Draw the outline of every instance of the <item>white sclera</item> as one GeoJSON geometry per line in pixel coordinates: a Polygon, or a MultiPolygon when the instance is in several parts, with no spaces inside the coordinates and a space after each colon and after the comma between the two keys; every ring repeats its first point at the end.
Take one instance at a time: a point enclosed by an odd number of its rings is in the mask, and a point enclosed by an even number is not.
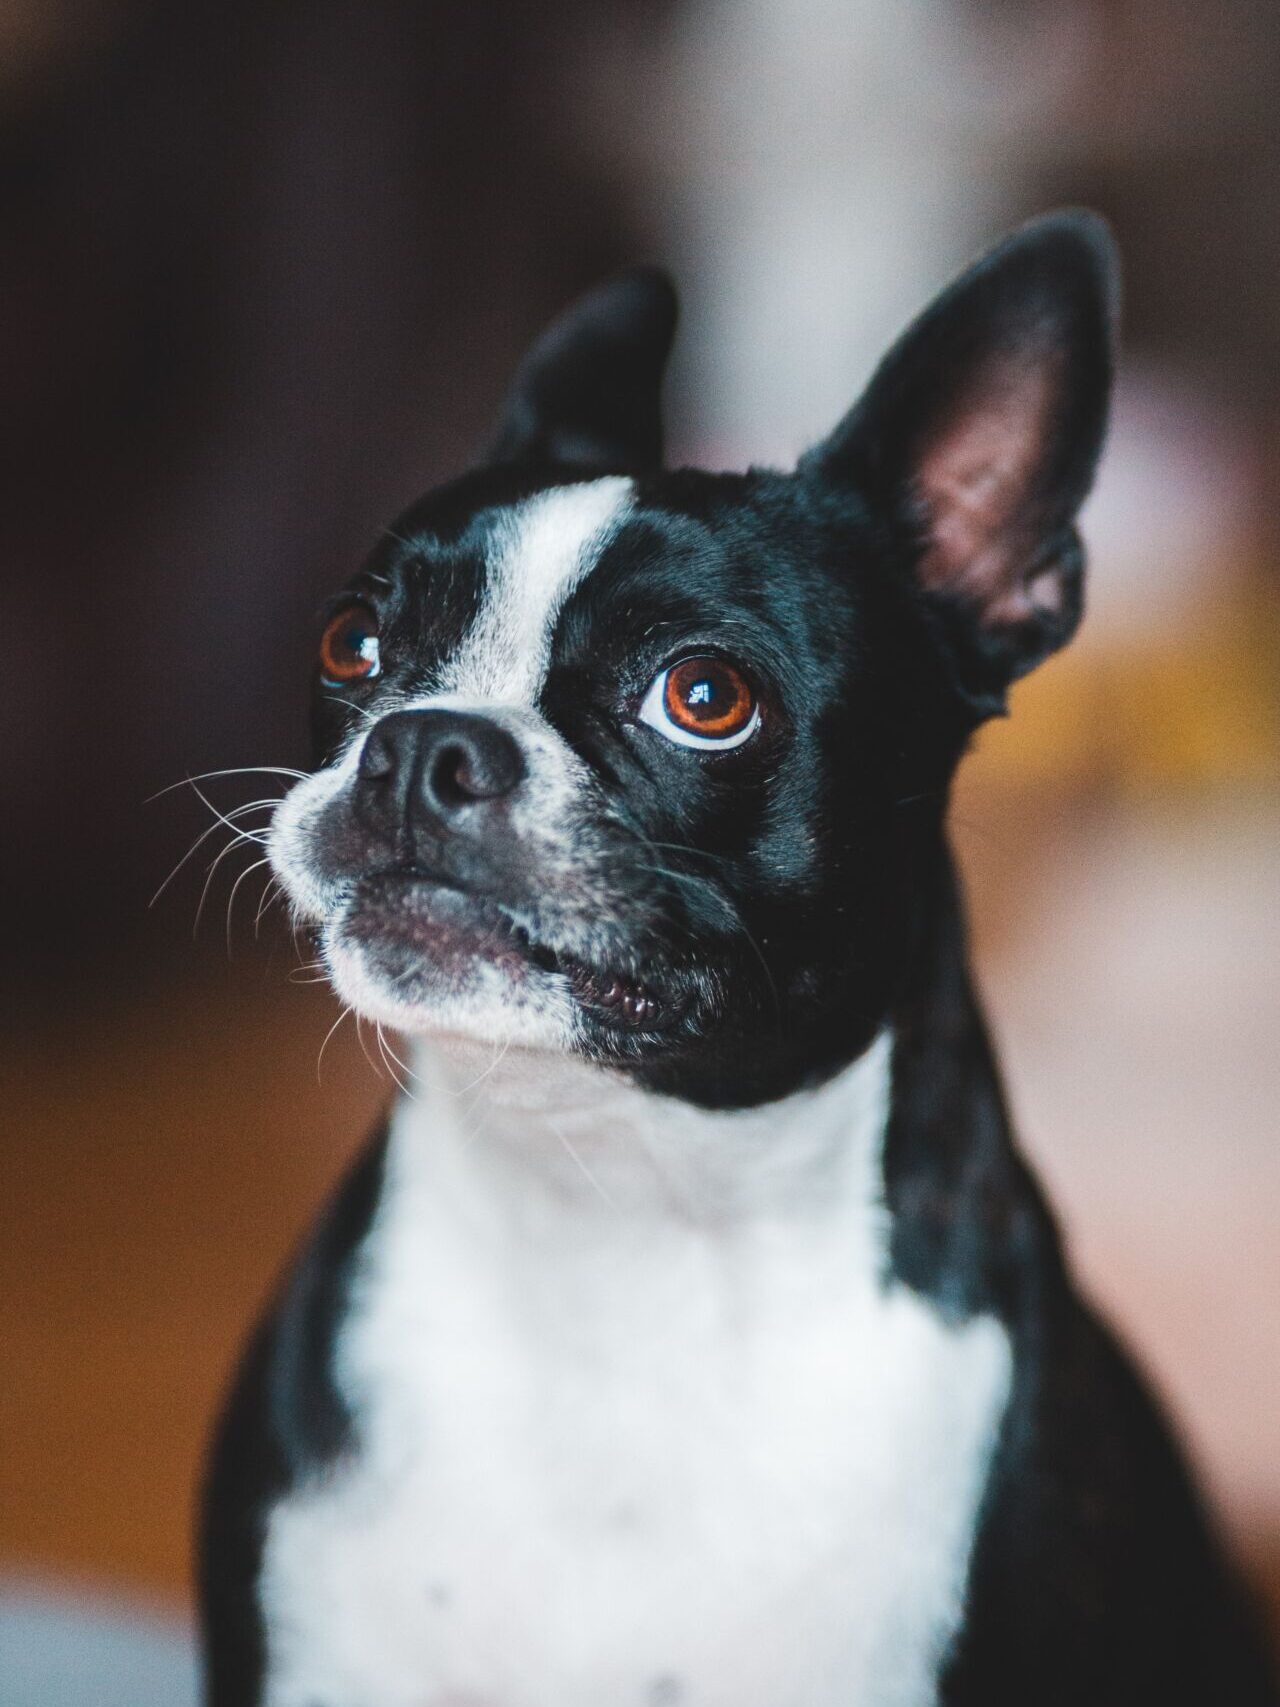
{"type": "Polygon", "coordinates": [[[748,723],[740,731],[725,737],[699,735],[683,728],[672,721],[666,709],[665,693],[670,668],[658,675],[648,689],[638,714],[640,721],[655,729],[673,743],[698,750],[726,751],[741,746],[753,735],[760,722],[759,705],[754,705],[748,723]]]}

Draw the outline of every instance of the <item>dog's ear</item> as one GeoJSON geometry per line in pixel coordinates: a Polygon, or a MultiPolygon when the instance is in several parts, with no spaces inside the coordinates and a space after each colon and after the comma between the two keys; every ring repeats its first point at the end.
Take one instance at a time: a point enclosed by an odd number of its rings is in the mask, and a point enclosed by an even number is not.
{"type": "Polygon", "coordinates": [[[1118,272],[1113,241],[1101,219],[1084,212],[1045,216],[1017,232],[958,279],[908,330],[877,370],[861,400],[830,437],[801,459],[801,477],[858,494],[909,560],[962,692],[981,716],[999,711],[1008,684],[1072,637],[1082,612],[1083,554],[1074,520],[1091,485],[1105,431],[1112,372],[1118,272]]]}
{"type": "Polygon", "coordinates": [[[639,267],[622,274],[590,291],[561,315],[536,340],[520,364],[503,410],[491,457],[496,462],[554,461],[585,470],[640,472],[662,465],[661,384],[678,317],[676,295],[669,278],[657,268],[639,267]]]}

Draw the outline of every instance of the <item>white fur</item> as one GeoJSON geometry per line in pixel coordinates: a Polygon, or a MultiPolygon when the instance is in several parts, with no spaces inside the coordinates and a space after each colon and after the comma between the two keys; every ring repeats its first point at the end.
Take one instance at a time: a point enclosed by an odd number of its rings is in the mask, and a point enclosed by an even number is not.
{"type": "Polygon", "coordinates": [[[532,707],[546,675],[555,620],[567,599],[594,563],[630,502],[634,483],[626,477],[614,476],[545,491],[513,507],[499,524],[499,547],[489,560],[482,605],[472,629],[446,667],[440,685],[442,691],[481,701],[532,707]]]}
{"type": "Polygon", "coordinates": [[[424,1058],[421,1100],[402,1105],[392,1126],[386,1184],[337,1354],[340,1382],[359,1419],[359,1454],[274,1510],[266,1538],[262,1590],[268,1633],[270,1707],[866,1707],[920,1707],[933,1700],[937,1666],[959,1619],[971,1534],[1009,1384],[1009,1343],[992,1319],[951,1327],[909,1290],[887,1281],[880,1161],[889,1087],[889,1038],[823,1089],[745,1113],[713,1114],[648,1095],[580,1062],[510,1053],[468,1089],[487,1064],[424,1058]]]}

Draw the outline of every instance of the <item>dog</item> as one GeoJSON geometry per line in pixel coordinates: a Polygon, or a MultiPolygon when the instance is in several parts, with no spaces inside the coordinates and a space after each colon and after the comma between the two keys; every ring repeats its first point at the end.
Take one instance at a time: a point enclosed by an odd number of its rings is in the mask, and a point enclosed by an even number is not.
{"type": "Polygon", "coordinates": [[[1025,226],[955,281],[900,338],[849,415],[790,472],[664,470],[659,393],[677,312],[666,276],[640,268],[601,286],[551,325],[519,366],[489,461],[409,509],[326,613],[313,692],[317,768],[283,797],[268,834],[271,865],[345,1004],[419,1041],[415,1075],[307,1243],[249,1349],[218,1434],[203,1498],[201,1578],[208,1707],[1120,1707],[1273,1702],[1263,1651],[1165,1427],[1130,1365],[1073,1289],[1050,1214],[1016,1147],[970,973],[945,817],[951,776],[977,726],[1004,711],[1009,685],[1070,638],[1082,614],[1083,552],[1076,525],[1104,440],[1114,356],[1117,268],[1107,228],[1090,213],[1062,213],[1025,226]]]}

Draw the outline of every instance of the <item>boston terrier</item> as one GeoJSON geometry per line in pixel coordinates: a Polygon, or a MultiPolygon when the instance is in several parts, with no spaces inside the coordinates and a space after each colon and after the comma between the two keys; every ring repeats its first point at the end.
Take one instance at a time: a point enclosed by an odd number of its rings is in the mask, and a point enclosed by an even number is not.
{"type": "Polygon", "coordinates": [[[1113,363],[1115,256],[1098,219],[1069,212],[1024,227],[951,285],[894,346],[849,414],[789,472],[665,470],[658,399],[676,308],[665,276],[637,269],[594,291],[550,327],[521,364],[488,461],[410,508],[326,614],[314,678],[315,769],[282,799],[267,837],[273,869],[345,1004],[413,1041],[402,1095],[307,1243],[251,1345],[219,1432],[204,1496],[201,1573],[208,1707],[1238,1707],[1272,1700],[1265,1662],[1168,1433],[1131,1367],[1073,1288],[1049,1211],[1017,1150],[966,959],[963,914],[944,824],[951,775],[978,725],[1003,711],[1009,684],[1070,638],[1081,616],[1083,557],[1075,520],[1101,452],[1113,363]]]}

